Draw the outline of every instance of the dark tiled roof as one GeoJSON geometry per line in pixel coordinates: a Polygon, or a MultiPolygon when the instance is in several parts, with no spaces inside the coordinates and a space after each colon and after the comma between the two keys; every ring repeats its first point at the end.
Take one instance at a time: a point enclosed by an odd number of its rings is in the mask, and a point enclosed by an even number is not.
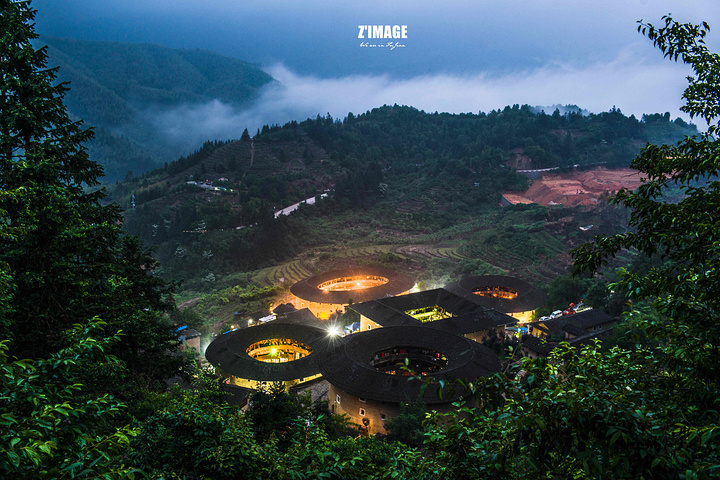
{"type": "Polygon", "coordinates": [[[468,300],[503,313],[513,313],[534,310],[545,304],[546,296],[545,292],[518,278],[506,276],[486,275],[469,277],[449,285],[445,288],[468,300]],[[511,288],[517,292],[517,297],[510,299],[480,296],[473,293],[474,289],[486,286],[502,286],[511,288]]]}
{"type": "Polygon", "coordinates": [[[179,332],[181,336],[185,338],[186,340],[196,338],[201,336],[200,332],[194,329],[190,328],[187,328],[179,332]]]}
{"type": "MultiPolygon", "coordinates": [[[[544,339],[538,338],[531,335],[524,335],[522,338],[522,347],[530,350],[544,356],[550,353],[558,344],[558,342],[551,342],[544,339]]],[[[612,327],[592,332],[583,331],[583,335],[568,341],[570,345],[578,349],[593,342],[594,340],[606,337],[612,333],[613,329],[612,327]]]]}
{"type": "Polygon", "coordinates": [[[592,309],[570,315],[560,316],[553,319],[531,322],[529,325],[542,331],[550,335],[564,335],[565,332],[575,336],[582,336],[588,334],[590,329],[613,321],[615,320],[602,310],[592,309]]]}
{"type": "Polygon", "coordinates": [[[291,293],[297,297],[311,302],[346,305],[351,300],[355,303],[359,303],[396,295],[411,290],[414,285],[414,280],[408,276],[398,272],[383,268],[361,267],[328,271],[295,283],[291,288],[291,293]],[[332,279],[353,276],[380,276],[388,279],[388,283],[378,286],[360,290],[346,291],[324,291],[317,288],[321,284],[332,279]]]}
{"type": "Polygon", "coordinates": [[[321,363],[322,374],[330,383],[341,390],[356,396],[371,399],[376,401],[397,403],[422,396],[427,404],[447,403],[458,396],[463,392],[455,391],[453,396],[447,395],[439,399],[435,386],[428,387],[421,396],[423,383],[408,376],[386,374],[377,370],[369,363],[376,352],[395,347],[415,347],[432,349],[446,355],[448,362],[447,367],[438,372],[429,374],[424,378],[438,381],[451,382],[458,379],[470,379],[489,375],[500,370],[500,364],[496,355],[488,348],[458,335],[423,326],[413,327],[388,327],[347,336],[344,342],[327,350],[321,363]]]}
{"type": "Polygon", "coordinates": [[[590,332],[578,325],[572,323],[568,321],[565,325],[562,326],[562,330],[573,336],[578,337],[585,335],[590,332]]]}
{"type": "Polygon", "coordinates": [[[423,325],[422,323],[404,312],[437,305],[454,317],[423,324],[460,334],[475,332],[481,330],[481,324],[488,325],[487,328],[493,328],[497,326],[517,323],[512,317],[499,313],[465,299],[445,289],[436,289],[372,301],[359,304],[353,304],[348,307],[384,327],[394,326],[423,325]]]}
{"type": "Polygon", "coordinates": [[[296,308],[290,303],[283,303],[285,304],[281,304],[274,308],[272,312],[277,315],[284,315],[288,313],[296,310],[296,308]]]}
{"type": "Polygon", "coordinates": [[[326,330],[306,325],[289,323],[280,320],[276,320],[264,324],[237,330],[220,335],[208,346],[205,355],[209,362],[229,374],[243,379],[263,381],[283,381],[309,377],[319,372],[318,359],[323,351],[330,346],[334,338],[329,336],[326,330]],[[247,354],[247,349],[256,342],[273,338],[288,338],[308,345],[312,350],[311,354],[297,360],[280,363],[269,363],[256,360],[247,354]]]}
{"type": "Polygon", "coordinates": [[[380,300],[375,300],[358,304],[349,305],[348,308],[370,319],[376,323],[384,327],[397,326],[402,326],[421,325],[421,322],[404,313],[403,311],[388,305],[384,302],[380,300]]]}
{"type": "Polygon", "coordinates": [[[512,317],[490,309],[483,308],[481,311],[454,317],[438,320],[424,324],[429,327],[436,328],[461,335],[464,335],[485,330],[491,330],[501,326],[513,325],[517,324],[517,320],[512,317]]]}
{"type": "Polygon", "coordinates": [[[526,348],[543,356],[548,354],[551,350],[557,346],[557,342],[549,342],[544,339],[537,338],[531,335],[523,335],[521,344],[522,348],[526,348]]]}
{"type": "Polygon", "coordinates": [[[477,303],[470,302],[446,289],[440,288],[406,295],[402,295],[378,301],[389,307],[402,312],[414,309],[437,305],[456,316],[479,311],[477,303]]]}
{"type": "Polygon", "coordinates": [[[574,323],[582,328],[586,329],[613,321],[612,317],[600,309],[589,309],[566,317],[574,323]]]}
{"type": "Polygon", "coordinates": [[[304,325],[323,329],[326,328],[326,323],[314,316],[308,308],[304,308],[299,310],[294,310],[284,315],[282,319],[274,320],[283,323],[290,323],[304,325]]]}
{"type": "Polygon", "coordinates": [[[570,345],[578,348],[591,343],[596,339],[600,339],[604,338],[608,336],[613,333],[613,328],[609,327],[604,329],[586,334],[580,337],[575,338],[569,341],[570,345]]]}

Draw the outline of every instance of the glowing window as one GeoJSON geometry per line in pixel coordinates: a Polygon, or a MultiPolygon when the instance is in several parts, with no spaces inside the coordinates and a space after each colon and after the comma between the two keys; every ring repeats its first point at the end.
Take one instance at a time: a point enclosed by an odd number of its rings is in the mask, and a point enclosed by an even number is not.
{"type": "Polygon", "coordinates": [[[280,363],[287,362],[299,359],[309,355],[312,351],[311,347],[305,344],[292,339],[278,338],[270,338],[254,343],[247,348],[246,353],[252,358],[256,360],[268,363],[280,363]]]}
{"type": "Polygon", "coordinates": [[[359,412],[360,416],[365,416],[365,410],[366,409],[360,408],[359,412]]]}
{"type": "Polygon", "coordinates": [[[501,286],[481,286],[473,289],[472,292],[473,294],[486,297],[500,298],[507,299],[512,299],[516,298],[518,294],[516,290],[509,287],[501,286]]]}
{"type": "Polygon", "coordinates": [[[422,307],[409,310],[403,312],[421,322],[428,322],[452,317],[452,314],[446,311],[441,307],[437,305],[422,307]]]}
{"type": "Polygon", "coordinates": [[[341,399],[340,395],[336,395],[336,403],[339,404],[341,403],[341,399]]]}

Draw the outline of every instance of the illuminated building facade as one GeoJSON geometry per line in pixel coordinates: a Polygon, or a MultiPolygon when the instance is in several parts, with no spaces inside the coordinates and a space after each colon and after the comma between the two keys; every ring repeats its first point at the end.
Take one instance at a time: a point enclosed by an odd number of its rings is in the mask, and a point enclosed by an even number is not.
{"type": "Polygon", "coordinates": [[[359,303],[386,297],[401,295],[410,291],[414,285],[414,280],[408,276],[392,270],[381,268],[357,267],[330,271],[299,281],[291,287],[291,298],[287,300],[298,309],[308,308],[315,316],[326,321],[331,315],[341,313],[348,304],[359,303]]]}

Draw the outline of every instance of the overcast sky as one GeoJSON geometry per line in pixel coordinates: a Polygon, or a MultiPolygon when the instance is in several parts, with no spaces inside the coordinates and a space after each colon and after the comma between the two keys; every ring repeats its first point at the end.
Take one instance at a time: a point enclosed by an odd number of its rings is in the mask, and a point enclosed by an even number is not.
{"type": "MultiPolygon", "coordinates": [[[[708,44],[719,51],[720,11],[716,0],[441,0],[359,0],[352,2],[333,0],[213,0],[35,0],[38,33],[59,37],[130,42],[149,42],[171,47],[204,48],[259,64],[283,84],[266,92],[254,111],[243,112],[240,121],[252,127],[260,123],[279,123],[327,112],[338,118],[384,104],[407,104],[429,111],[471,112],[486,111],[515,103],[536,105],[575,104],[598,113],[617,105],[626,115],[670,111],[673,117],[680,115],[681,95],[689,69],[666,60],[637,30],[637,19],[659,24],[663,14],[671,13],[679,21],[696,23],[705,20],[713,27],[708,44]],[[405,46],[395,48],[363,47],[357,33],[359,24],[407,25],[407,39],[393,40],[405,46]]],[[[218,115],[218,105],[211,105],[211,115],[218,115]]],[[[372,44],[384,44],[388,41],[364,40],[372,44]]]]}

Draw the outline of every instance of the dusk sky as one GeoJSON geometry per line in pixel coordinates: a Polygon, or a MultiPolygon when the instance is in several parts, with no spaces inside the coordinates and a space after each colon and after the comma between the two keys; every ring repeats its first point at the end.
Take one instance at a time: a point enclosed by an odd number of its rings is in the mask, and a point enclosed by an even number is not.
{"type": "Polygon", "coordinates": [[[707,42],[712,50],[720,50],[720,12],[716,0],[679,1],[647,0],[505,0],[425,1],[421,0],[340,2],[328,0],[289,1],[189,0],[35,0],[38,33],[57,37],[159,44],[171,47],[208,49],[258,64],[283,84],[267,91],[252,111],[235,112],[220,104],[206,105],[208,115],[228,115],[253,128],[257,123],[279,123],[327,112],[338,118],[385,104],[405,104],[429,111],[469,112],[486,111],[517,103],[535,105],[574,104],[594,112],[605,111],[617,105],[626,115],[670,111],[673,116],[687,117],[678,110],[689,69],[665,59],[637,29],[637,19],[660,25],[662,15],[670,13],[680,22],[708,22],[713,28],[707,42]],[[363,47],[357,33],[359,24],[407,25],[407,39],[392,40],[405,46],[395,48],[363,47]]]}

